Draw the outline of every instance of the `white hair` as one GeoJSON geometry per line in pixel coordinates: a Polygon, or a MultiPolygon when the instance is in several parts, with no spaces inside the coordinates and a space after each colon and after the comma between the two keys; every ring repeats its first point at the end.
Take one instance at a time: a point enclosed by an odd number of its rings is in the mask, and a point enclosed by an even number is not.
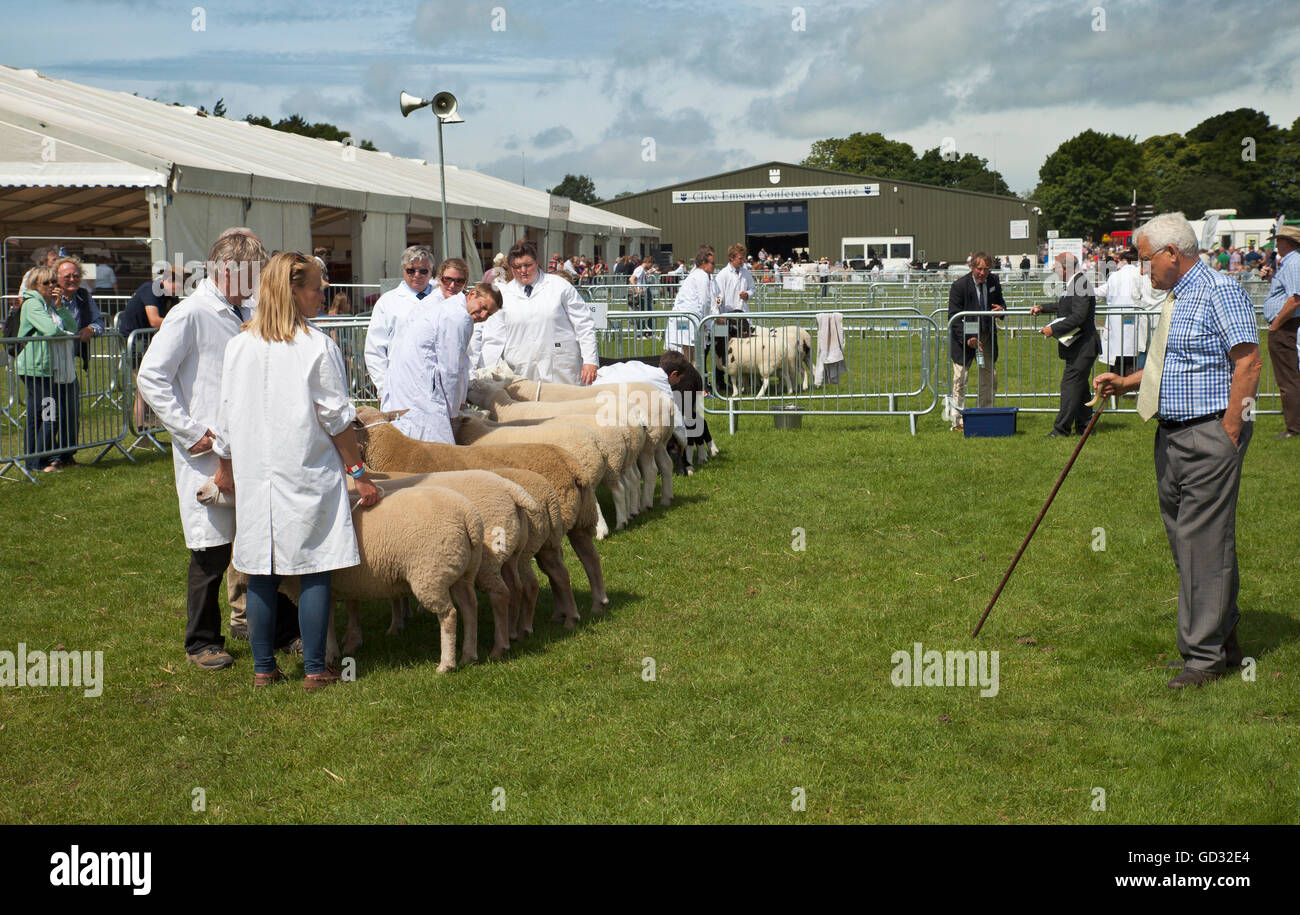
{"type": "Polygon", "coordinates": [[[421,245],[412,245],[404,250],[401,257],[401,265],[404,267],[409,266],[421,260],[426,261],[432,266],[434,260],[432,253],[428,247],[421,245]]]}
{"type": "Polygon", "coordinates": [[[1134,235],[1134,244],[1145,238],[1153,251],[1158,251],[1172,244],[1178,252],[1187,257],[1197,257],[1199,248],[1196,235],[1192,227],[1182,212],[1172,212],[1157,215],[1141,226],[1134,235]]]}

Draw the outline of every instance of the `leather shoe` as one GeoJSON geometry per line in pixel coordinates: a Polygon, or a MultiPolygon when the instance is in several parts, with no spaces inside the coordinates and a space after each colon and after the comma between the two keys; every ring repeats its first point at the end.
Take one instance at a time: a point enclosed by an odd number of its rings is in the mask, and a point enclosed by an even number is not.
{"type": "Polygon", "coordinates": [[[1175,690],[1193,686],[1199,687],[1209,682],[1222,678],[1225,674],[1221,672],[1217,672],[1189,667],[1184,669],[1180,674],[1168,682],[1168,687],[1175,690]]]}
{"type": "Polygon", "coordinates": [[[338,669],[327,666],[324,672],[320,674],[309,674],[305,676],[303,683],[303,689],[307,691],[315,691],[341,681],[341,673],[338,669]]]}
{"type": "Polygon", "coordinates": [[[268,685],[288,679],[278,667],[276,669],[268,673],[255,673],[254,684],[254,688],[263,688],[268,685]]]}

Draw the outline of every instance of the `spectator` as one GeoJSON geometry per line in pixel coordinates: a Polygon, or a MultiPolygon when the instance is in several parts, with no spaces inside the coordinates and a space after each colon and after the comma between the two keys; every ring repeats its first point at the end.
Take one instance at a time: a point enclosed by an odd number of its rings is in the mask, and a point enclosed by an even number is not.
{"type": "MultiPolygon", "coordinates": [[[[651,292],[649,285],[649,276],[654,260],[647,254],[631,273],[629,284],[628,299],[629,309],[637,311],[652,311],[651,292]]],[[[649,321],[642,320],[638,322],[640,330],[649,332],[649,321]]]]}
{"type": "MultiPolygon", "coordinates": [[[[26,390],[25,450],[30,455],[66,446],[70,432],[68,422],[76,417],[76,372],[73,339],[77,320],[71,308],[63,302],[55,286],[53,266],[39,265],[30,271],[31,287],[22,296],[18,336],[68,336],[67,342],[30,341],[23,345],[17,357],[15,372],[22,380],[26,390]]],[[[63,470],[60,455],[47,455],[27,457],[25,464],[28,471],[56,472],[63,470]]]]}
{"type": "Polygon", "coordinates": [[[110,264],[101,261],[95,264],[95,278],[92,285],[92,294],[98,296],[117,295],[117,277],[113,268],[110,264]]]}
{"type": "Polygon", "coordinates": [[[220,460],[215,482],[221,491],[234,494],[238,524],[230,563],[249,576],[247,614],[257,688],[286,678],[276,664],[274,649],[281,575],[300,575],[298,620],[302,637],[305,690],[314,690],[338,681],[341,673],[326,667],[325,652],[331,607],[330,572],[360,564],[344,472],[354,477],[362,508],[376,504],[382,495],[365,474],[352,424],[357,412],[350,402],[341,354],[330,338],[307,322],[320,312],[322,276],[314,257],[288,251],[274,256],[260,276],[256,314],[224,350],[220,402],[213,448],[220,460]]]}
{"type": "Polygon", "coordinates": [[[1275,232],[1275,249],[1280,257],[1276,270],[1264,270],[1265,278],[1270,280],[1270,290],[1262,308],[1264,320],[1269,321],[1267,340],[1269,355],[1279,392],[1285,426],[1274,438],[1284,439],[1300,434],[1300,370],[1297,357],[1297,334],[1300,330],[1300,255],[1300,227],[1282,226],[1275,232]]]}
{"type": "Polygon", "coordinates": [[[59,255],[57,247],[48,246],[34,250],[32,257],[33,266],[24,274],[18,291],[19,297],[29,289],[35,288],[32,282],[32,278],[37,267],[42,266],[53,266],[59,255]]]}
{"type": "MultiPolygon", "coordinates": [[[[131,342],[130,335],[135,331],[160,327],[166,315],[179,300],[178,293],[183,287],[183,271],[179,266],[168,264],[157,279],[143,284],[134,293],[119,317],[116,330],[130,343],[131,363],[134,376],[152,339],[152,334],[143,335],[131,342]]],[[[137,429],[143,429],[146,421],[144,401],[137,387],[134,409],[134,416],[137,429]]]]}
{"type": "MultiPolygon", "coordinates": [[[[78,354],[85,368],[89,369],[89,339],[104,333],[104,321],[99,309],[90,293],[81,287],[82,267],[80,260],[74,257],[65,256],[56,260],[54,266],[56,283],[62,297],[64,306],[71,308],[77,319],[78,354]]],[[[75,377],[72,382],[73,390],[65,416],[67,436],[61,438],[61,445],[70,449],[58,457],[63,466],[74,466],[79,422],[80,381],[75,377]]]]}
{"type": "Polygon", "coordinates": [[[1029,272],[1031,268],[1031,262],[1028,254],[1023,254],[1019,264],[1022,280],[1027,280],[1029,276],[1029,272]]]}
{"type": "Polygon", "coordinates": [[[1264,258],[1262,254],[1256,250],[1256,246],[1253,242],[1248,245],[1248,250],[1243,257],[1243,268],[1247,270],[1256,270],[1261,266],[1264,258]]]}
{"type": "Polygon", "coordinates": [[[984,251],[972,255],[970,271],[952,284],[949,294],[948,311],[950,326],[950,352],[953,376],[951,396],[944,413],[954,431],[965,428],[962,413],[970,364],[973,360],[978,366],[978,407],[993,407],[996,390],[996,362],[998,355],[998,344],[994,317],[966,317],[954,320],[961,312],[1005,311],[1005,302],[998,277],[991,273],[992,258],[984,251]]]}

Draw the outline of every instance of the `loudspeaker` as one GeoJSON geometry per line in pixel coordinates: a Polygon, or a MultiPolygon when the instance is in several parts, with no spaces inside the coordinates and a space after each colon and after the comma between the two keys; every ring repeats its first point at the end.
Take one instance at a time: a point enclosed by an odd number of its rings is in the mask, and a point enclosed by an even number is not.
{"type": "MultiPolygon", "coordinates": [[[[424,99],[406,92],[403,90],[400,95],[399,101],[403,117],[408,116],[410,112],[418,109],[432,103],[432,100],[424,99]]],[[[452,103],[454,108],[455,102],[454,97],[452,103]]]]}

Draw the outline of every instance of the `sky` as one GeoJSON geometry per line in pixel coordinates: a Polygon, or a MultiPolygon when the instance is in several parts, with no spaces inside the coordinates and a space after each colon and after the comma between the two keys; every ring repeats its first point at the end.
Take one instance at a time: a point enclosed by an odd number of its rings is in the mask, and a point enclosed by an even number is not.
{"type": "Polygon", "coordinates": [[[447,162],[546,190],[568,173],[589,175],[601,197],[682,182],[773,160],[799,162],[816,139],[875,130],[924,152],[951,137],[956,149],[988,159],[1017,193],[1034,188],[1041,163],[1060,143],[1087,129],[1136,137],[1186,131],[1208,116],[1243,106],[1262,110],[1280,127],[1300,118],[1300,13],[1285,3],[1152,0],[1069,2],[973,0],[880,0],[794,4],[724,0],[706,5],[676,0],[605,2],[490,0],[317,1],[303,5],[247,0],[51,0],[24,4],[5,0],[7,27],[0,41],[0,62],[72,81],[210,109],[222,97],[230,117],[299,115],[335,124],[391,153],[437,161],[436,122],[427,108],[402,118],[398,92],[456,94],[464,123],[445,128],[447,162]]]}

